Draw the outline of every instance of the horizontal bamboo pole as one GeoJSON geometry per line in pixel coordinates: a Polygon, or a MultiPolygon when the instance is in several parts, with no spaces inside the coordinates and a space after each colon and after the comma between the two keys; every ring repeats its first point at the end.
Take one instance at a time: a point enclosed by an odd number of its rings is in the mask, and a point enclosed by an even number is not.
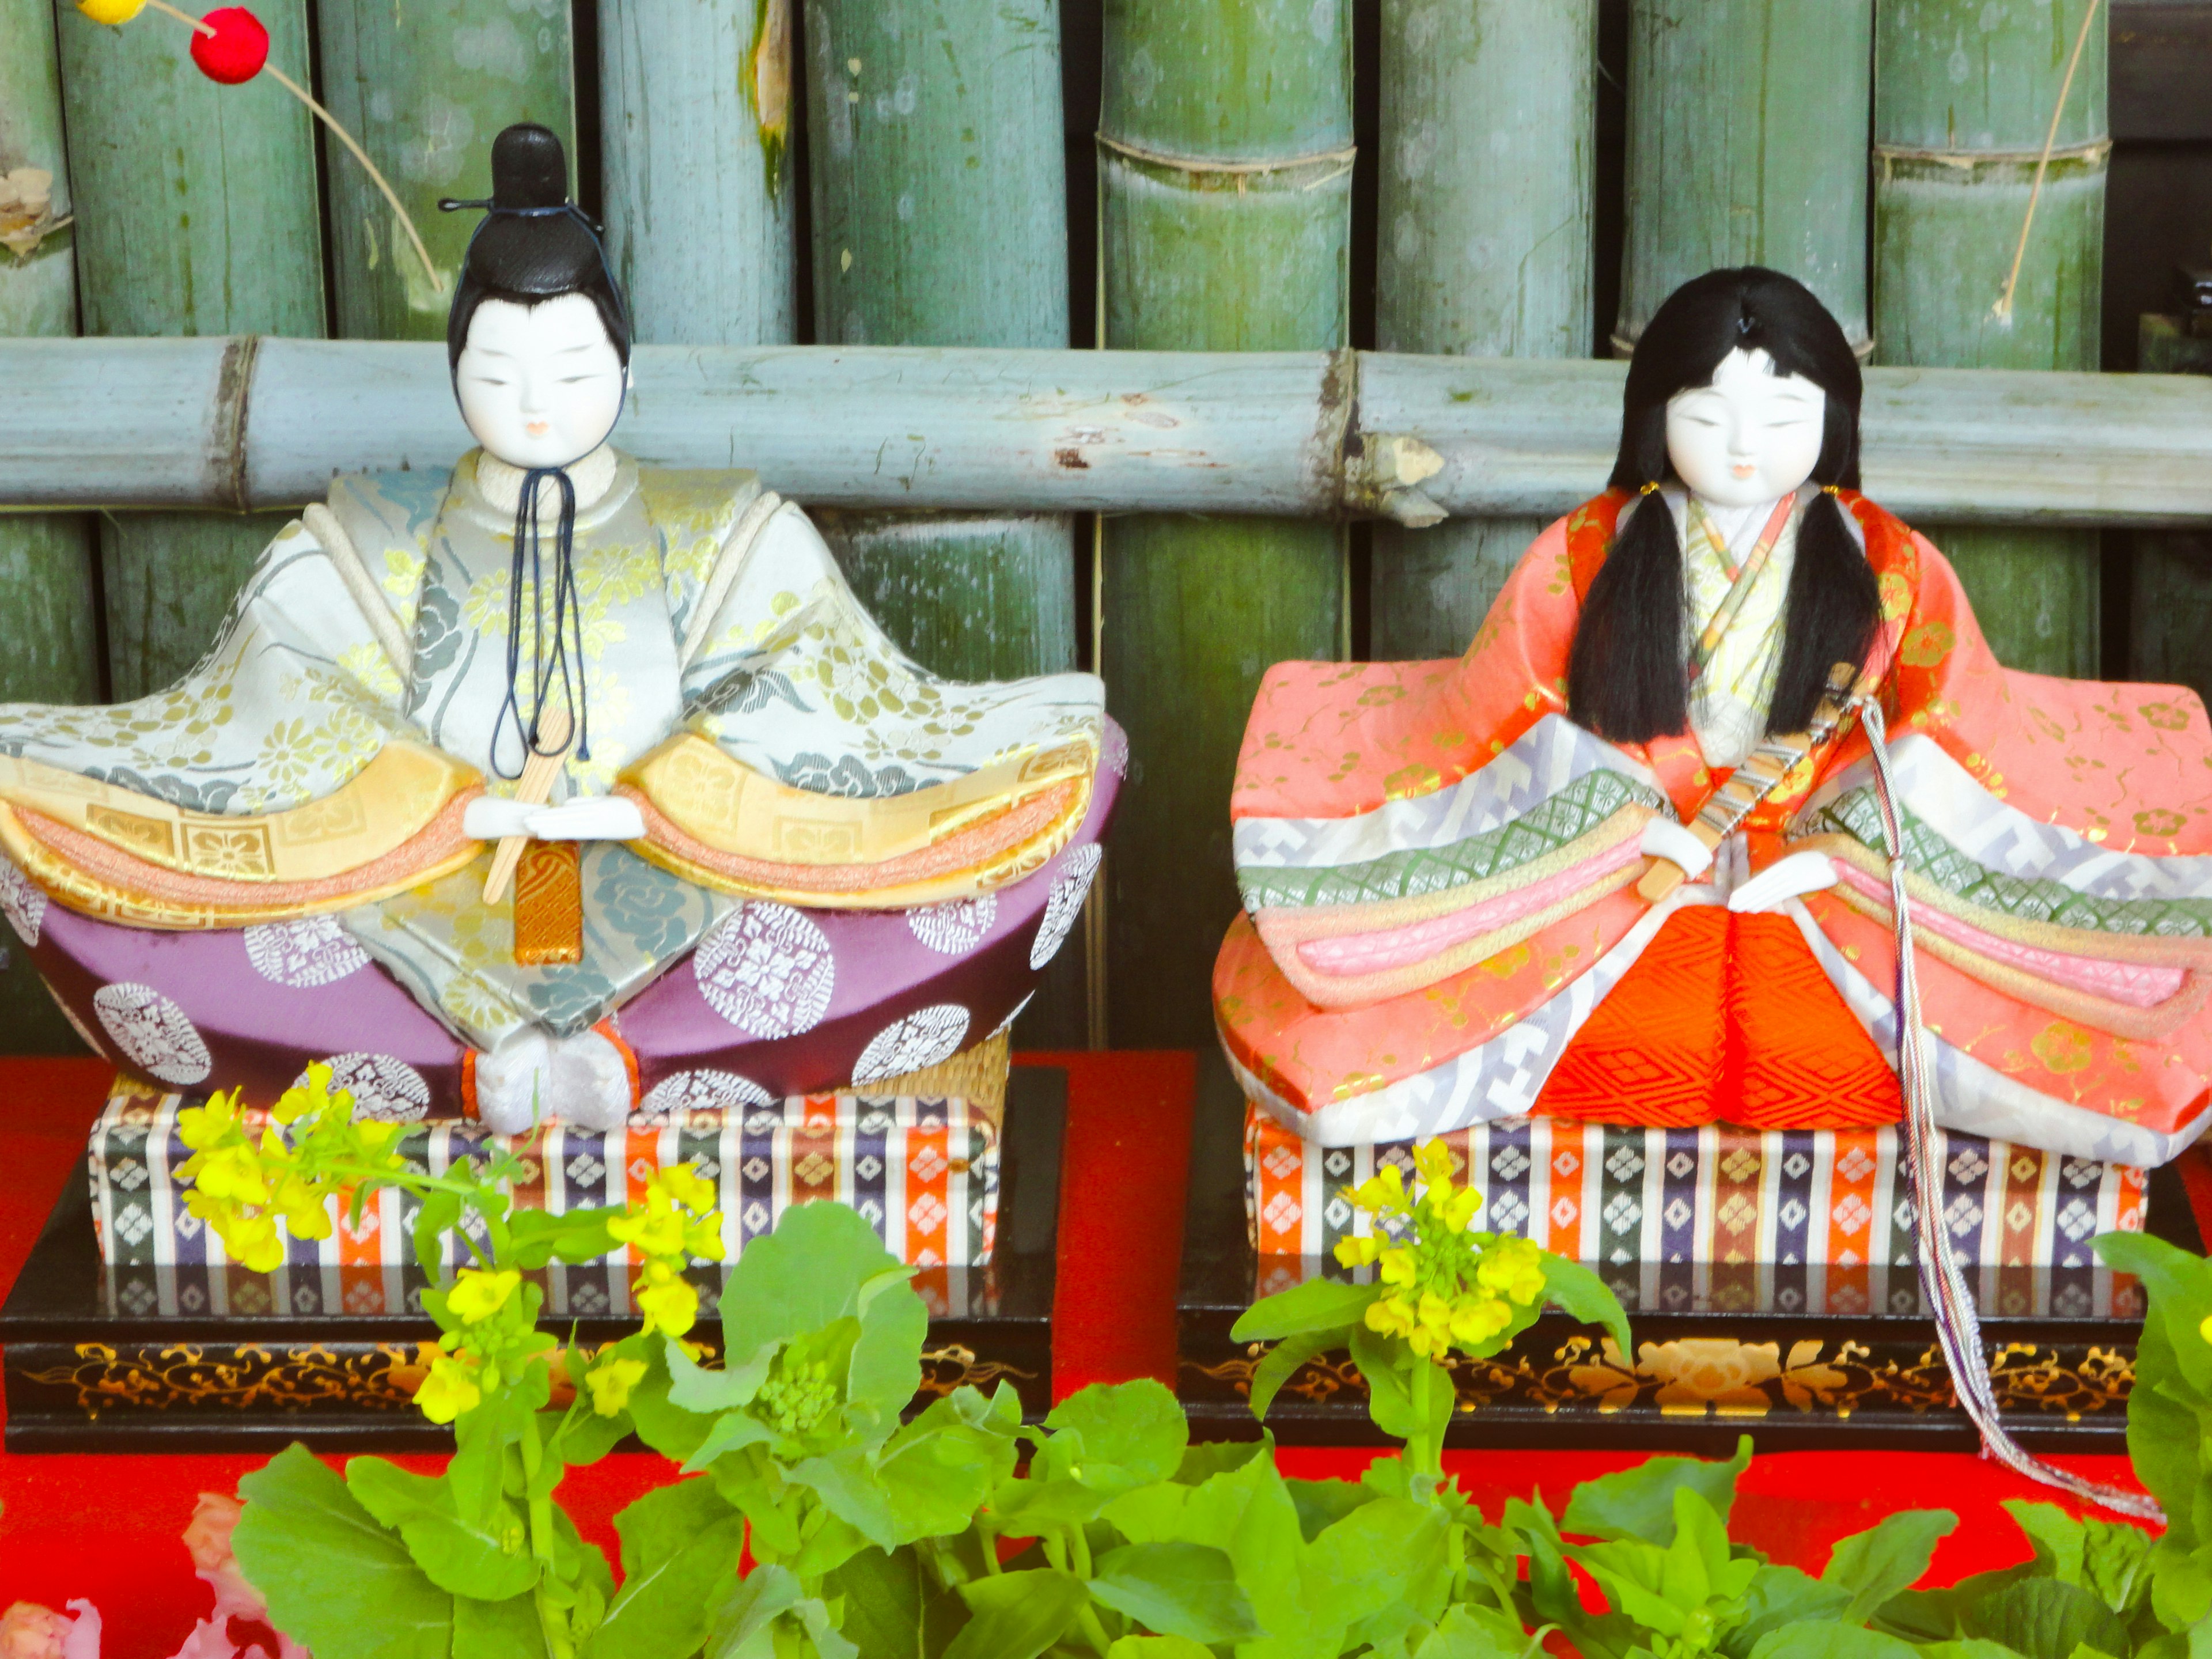
{"type": "MultiPolygon", "coordinates": [[[[617,436],[629,452],[656,465],[756,467],[772,486],[805,503],[856,508],[1428,515],[1557,514],[1596,490],[1613,464],[1624,366],[1613,362],[1427,357],[1368,353],[1096,352],[919,348],[646,348],[637,349],[633,407],[617,436]]],[[[467,447],[440,345],[230,338],[0,340],[0,506],[282,508],[319,498],[336,472],[447,466],[467,447]]],[[[1868,371],[1865,470],[1869,493],[1906,518],[1951,523],[2181,526],[2212,520],[2212,378],[1894,367],[1868,371]]]]}

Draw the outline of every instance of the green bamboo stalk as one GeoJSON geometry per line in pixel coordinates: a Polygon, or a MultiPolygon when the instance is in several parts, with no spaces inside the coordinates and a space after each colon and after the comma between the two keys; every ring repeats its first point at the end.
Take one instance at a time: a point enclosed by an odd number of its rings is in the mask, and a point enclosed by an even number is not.
{"type": "Polygon", "coordinates": [[[497,132],[515,121],[539,122],[559,135],[575,164],[571,21],[567,0],[422,0],[422,3],[387,3],[387,0],[315,0],[325,103],[389,179],[428,247],[437,278],[423,270],[394,214],[363,168],[333,152],[328,189],[338,337],[353,338],[442,339],[456,273],[480,216],[439,212],[439,198],[483,198],[490,193],[489,150],[497,132]]]}
{"type": "MultiPolygon", "coordinates": [[[[97,639],[88,522],[81,514],[0,514],[0,700],[87,704],[99,700],[97,639]]],[[[73,201],[64,145],[52,9],[44,0],[0,0],[0,174],[31,168],[52,174],[50,222],[70,219],[73,201]]],[[[0,246],[0,336],[71,336],[76,331],[74,225],[52,231],[21,253],[0,246]]],[[[27,952],[9,935],[0,969],[0,1048],[13,1053],[82,1053],[83,1045],[45,990],[27,952]]]]}
{"type": "MultiPolygon", "coordinates": [[[[1583,357],[1590,353],[1596,6],[1594,0],[1383,0],[1381,52],[1382,116],[1376,310],[1378,344],[1382,350],[1492,356],[1583,357]]],[[[1463,650],[1510,571],[1542,526],[1538,519],[1456,519],[1423,531],[1379,522],[1374,531],[1370,613],[1370,653],[1378,659],[1451,656],[1463,650]]]]}
{"type": "MultiPolygon", "coordinates": [[[[2133,532],[2133,574],[2129,678],[2184,684],[2212,700],[2212,534],[2196,531],[2143,530],[2133,532]]],[[[2139,374],[2212,375],[2212,338],[2197,335],[2188,319],[2151,313],[2140,318],[2137,367],[2139,374]]]]}
{"type": "MultiPolygon", "coordinates": [[[[2091,0],[2044,0],[1991,9],[1977,0],[1879,0],[1876,48],[1874,307],[1878,360],[1887,364],[2088,370],[2099,364],[2104,203],[2109,131],[2106,102],[2107,7],[2100,5],[2055,134],[2051,123],[2091,0]],[[2046,137],[2053,143],[2008,314],[1999,315],[2046,137]]],[[[1931,533],[1959,570],[1984,629],[2001,659],[2016,667],[2081,678],[2099,672],[2099,537],[2094,531],[1996,531],[1930,526],[1931,533]]]]}
{"type": "Polygon", "coordinates": [[[1626,351],[1659,305],[1681,283],[1715,267],[1760,263],[1803,280],[1836,315],[1856,345],[1867,343],[1867,136],[1874,0],[1632,0],[1626,157],[1626,227],[1622,293],[1613,346],[1626,351]]]}
{"type": "MultiPolygon", "coordinates": [[[[1059,20],[1057,0],[940,0],[927,8],[883,5],[879,0],[805,0],[816,331],[824,343],[1055,348],[1068,343],[1068,267],[1059,20]]],[[[822,527],[857,594],[902,647],[935,672],[959,679],[1000,679],[1070,670],[1076,665],[1073,523],[1069,516],[839,513],[822,515],[822,527]]],[[[1083,953],[1063,951],[1016,1034],[1023,1046],[1081,1046],[1086,1038],[1083,953]]]]}
{"type": "MultiPolygon", "coordinates": [[[[86,333],[130,336],[264,333],[317,338],[325,333],[323,272],[313,118],[298,101],[267,77],[233,88],[210,82],[189,59],[187,31],[154,14],[127,28],[97,24],[71,7],[60,11],[59,41],[72,178],[80,212],[79,271],[86,333]]],[[[112,696],[133,698],[173,683],[205,653],[256,555],[285,520],[285,514],[159,514],[105,515],[100,523],[112,696]]],[[[270,63],[304,80],[309,49],[305,0],[277,0],[256,9],[271,35],[270,63]]]]}
{"type": "Polygon", "coordinates": [[[790,343],[795,337],[796,267],[790,157],[792,0],[604,0],[599,11],[603,178],[608,251],[641,341],[726,346],[790,343]]]}
{"type": "MultiPolygon", "coordinates": [[[[888,347],[743,349],[643,345],[633,356],[637,406],[624,424],[625,445],[664,467],[712,468],[744,455],[776,489],[812,507],[1003,513],[1249,514],[1328,518],[1433,507],[1458,515],[1559,515],[1583,500],[1615,455],[1626,364],[1616,360],[1476,359],[1375,353],[1056,351],[888,347]]],[[[0,338],[0,384],[8,389],[9,441],[0,447],[0,507],[293,507],[321,498],[337,472],[449,465],[465,450],[442,344],[226,337],[152,340],[0,338]]],[[[1991,525],[2154,527],[2212,520],[2212,380],[2197,375],[1875,368],[1867,370],[1863,455],[1869,491],[1911,520],[1991,525]]]]}
{"type": "MultiPolygon", "coordinates": [[[[1109,0],[1104,8],[1103,111],[1099,144],[1103,343],[1114,349],[1261,351],[1340,348],[1346,341],[1352,159],[1349,0],[1254,0],[1194,5],[1188,0],[1109,0]]],[[[1229,855],[1227,804],[1243,731],[1261,672],[1278,659],[1340,657],[1344,652],[1343,538],[1337,526],[1308,521],[1141,516],[1109,520],[1103,532],[1100,660],[1111,707],[1129,732],[1133,761],[1108,860],[1109,1029],[1116,1047],[1199,1047],[1212,1042],[1209,976],[1224,929],[1239,908],[1229,855]]]]}

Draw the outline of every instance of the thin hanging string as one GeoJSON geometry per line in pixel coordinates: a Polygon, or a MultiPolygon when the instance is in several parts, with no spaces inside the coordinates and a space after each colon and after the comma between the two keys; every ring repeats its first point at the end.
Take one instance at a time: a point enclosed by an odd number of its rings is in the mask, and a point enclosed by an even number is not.
{"type": "Polygon", "coordinates": [[[580,601],[574,567],[574,488],[564,467],[532,468],[524,476],[513,537],[506,665],[507,687],[492,736],[490,762],[495,775],[508,781],[520,778],[531,754],[550,757],[564,752],[573,734],[578,758],[589,761],[588,712],[584,680],[580,601]],[[555,540],[550,605],[543,561],[538,502],[541,484],[550,480],[558,483],[561,506],[555,540]],[[557,675],[560,702],[568,718],[562,742],[547,748],[542,729],[557,675]],[[530,709],[526,720],[522,709],[522,630],[526,591],[531,633],[530,709]],[[524,753],[510,772],[500,762],[500,742],[511,716],[524,753]]]}
{"type": "Polygon", "coordinates": [[[1897,960],[1896,1019],[1899,1074],[1906,1107],[1915,1232],[1923,1295],[1932,1308],[1943,1353],[1958,1398],[1981,1437],[1983,1454],[2027,1478],[2130,1516],[2163,1522],[2160,1505],[2146,1496],[2086,1480],[2040,1461],[2017,1444],[2002,1424],[1972,1298],[1947,1236],[1943,1200],[1944,1143],[1936,1122],[1933,1066],[1921,1011],[1913,934],[1905,884],[1907,866],[1880,699],[1870,694],[1856,701],[1875,765],[1875,792],[1887,854],[1897,960]]]}

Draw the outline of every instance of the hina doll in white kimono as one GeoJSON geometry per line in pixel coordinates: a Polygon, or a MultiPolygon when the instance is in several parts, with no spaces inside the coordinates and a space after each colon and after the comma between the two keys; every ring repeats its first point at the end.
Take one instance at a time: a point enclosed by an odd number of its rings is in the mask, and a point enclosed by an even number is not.
{"type": "Polygon", "coordinates": [[[495,142],[493,199],[471,244],[451,311],[447,348],[461,413],[479,446],[452,469],[344,477],[266,549],[205,659],[171,690],[116,708],[0,707],[0,899],[57,997],[92,1045],[142,1079],[195,1093],[241,1085],[249,1101],[271,1099],[314,1060],[330,1060],[362,1110],[392,1117],[471,1114],[505,1131],[547,1115],[596,1128],[675,1106],[732,1105],[899,1079],[953,1060],[1005,1028],[1071,928],[1091,877],[1115,786],[1099,683],[1075,673],[1006,684],[950,684],[903,658],[858,605],[809,520],[748,472],[655,471],[609,444],[629,386],[629,325],[596,234],[568,198],[565,159],[551,132],[518,125],[495,142]]]}

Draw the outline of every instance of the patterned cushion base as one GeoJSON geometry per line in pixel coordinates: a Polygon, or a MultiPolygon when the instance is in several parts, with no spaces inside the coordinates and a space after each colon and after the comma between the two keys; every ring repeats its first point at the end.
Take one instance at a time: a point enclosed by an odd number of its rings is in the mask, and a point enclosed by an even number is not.
{"type": "MultiPolygon", "coordinates": [[[[719,1189],[726,1261],[735,1261],[748,1241],[770,1231],[786,1207],[818,1199],[848,1202],[869,1220],[899,1260],[921,1267],[981,1266],[990,1259],[997,1218],[999,1138],[995,1121],[960,1098],[838,1095],[802,1097],[743,1109],[692,1109],[663,1123],[604,1133],[552,1124],[528,1137],[495,1137],[469,1123],[441,1122],[412,1127],[399,1144],[404,1158],[434,1174],[491,1142],[523,1152],[535,1173],[515,1194],[517,1205],[554,1212],[628,1201],[662,1168],[693,1163],[719,1189]]],[[[189,1186],[173,1173],[191,1155],[178,1134],[177,1114],[192,1101],[119,1079],[90,1136],[88,1158],[93,1211],[104,1261],[113,1266],[197,1267],[228,1266],[221,1242],[184,1206],[189,1186]]],[[[378,1194],[353,1228],[332,1200],[333,1234],[322,1241],[288,1239],[287,1266],[371,1269],[414,1266],[412,1199],[392,1188],[378,1194]]],[[[610,1267],[634,1266],[627,1246],[605,1259],[610,1267]]],[[[251,1108],[241,1115],[257,1131],[266,1115],[251,1108]]],[[[455,1241],[447,1237],[447,1265],[455,1261],[455,1241]]]]}
{"type": "MultiPolygon", "coordinates": [[[[1756,1131],[1723,1126],[1668,1129],[1532,1119],[1492,1123],[1445,1135],[1464,1178],[1486,1195],[1477,1226],[1527,1235],[1555,1253],[1595,1265],[1632,1306],[1728,1304],[1727,1285],[1739,1280],[1751,1303],[1796,1268],[1802,1296],[1834,1311],[1917,1310],[1909,1162],[1899,1128],[1756,1131]]],[[[2084,1316],[2112,1312],[2113,1276],[2098,1268],[2089,1242],[2102,1231],[2140,1231],[2146,1218],[2145,1172],[1957,1134],[1947,1137],[1945,1222],[1954,1249],[2002,1292],[1993,1309],[2027,1297],[2013,1312],[2084,1316]]],[[[1339,1238],[1370,1229],[1342,1194],[1389,1162],[1413,1177],[1410,1142],[1326,1149],[1304,1141],[1255,1109],[1246,1119],[1247,1225],[1267,1280],[1272,1258],[1331,1259],[1339,1238]]]]}

